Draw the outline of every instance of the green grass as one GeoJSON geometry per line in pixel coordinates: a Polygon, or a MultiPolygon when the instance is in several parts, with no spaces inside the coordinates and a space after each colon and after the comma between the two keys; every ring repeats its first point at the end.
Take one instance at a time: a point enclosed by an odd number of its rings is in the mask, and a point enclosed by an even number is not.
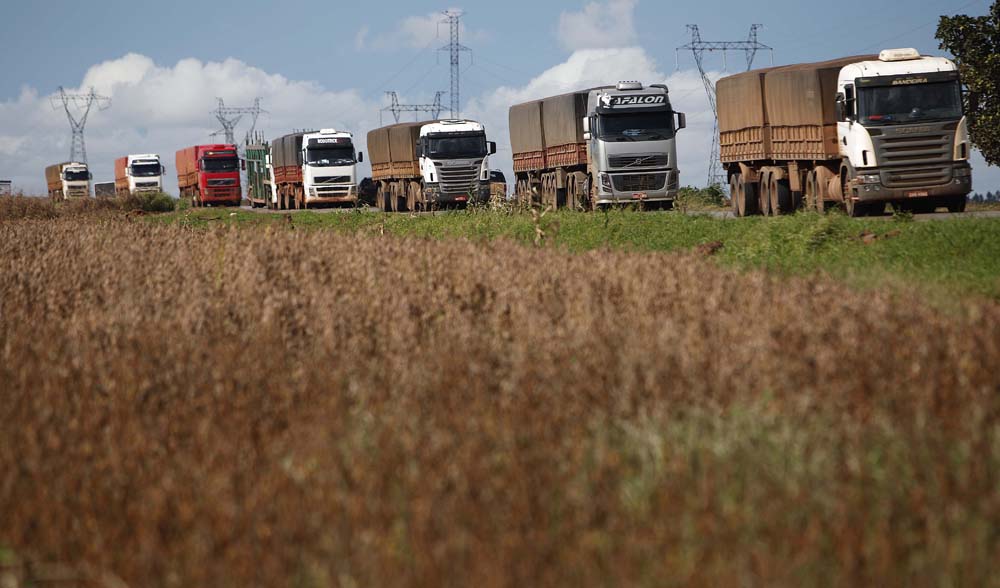
{"type": "Polygon", "coordinates": [[[199,227],[227,224],[243,226],[269,226],[386,234],[426,238],[511,239],[531,244],[540,239],[542,243],[582,251],[607,247],[641,251],[680,251],[694,249],[703,244],[722,243],[714,258],[722,265],[742,269],[763,269],[789,275],[806,275],[821,271],[859,287],[885,286],[917,291],[943,302],[971,296],[1000,300],[1000,219],[967,218],[919,223],[905,218],[851,219],[839,214],[821,215],[806,213],[780,218],[722,219],[673,213],[645,213],[615,210],[601,213],[550,212],[537,221],[528,213],[464,212],[417,216],[348,211],[329,214],[302,212],[291,215],[270,215],[224,209],[181,212],[155,217],[152,222],[170,222],[199,227]],[[867,244],[860,236],[867,232],[881,237],[867,244]]]}

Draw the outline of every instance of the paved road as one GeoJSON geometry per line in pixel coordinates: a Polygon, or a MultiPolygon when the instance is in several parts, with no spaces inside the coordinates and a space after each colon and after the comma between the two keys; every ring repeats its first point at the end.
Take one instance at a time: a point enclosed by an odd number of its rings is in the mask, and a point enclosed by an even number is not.
{"type": "MultiPolygon", "coordinates": [[[[957,214],[947,213],[915,214],[914,221],[930,221],[951,220],[965,218],[1000,218],[1000,210],[993,211],[976,211],[957,214]]],[[[719,219],[732,219],[736,218],[730,211],[691,211],[686,214],[693,216],[707,216],[719,219]]],[[[341,214],[355,212],[354,207],[337,207],[333,208],[310,209],[310,212],[321,214],[341,214]]],[[[240,210],[262,214],[289,215],[299,211],[277,211],[264,208],[252,208],[244,205],[240,210]]],[[[894,217],[888,213],[879,217],[868,217],[883,220],[890,220],[894,217]]],[[[365,212],[378,212],[377,208],[364,206],[361,210],[365,212]]],[[[420,214],[436,214],[449,213],[453,211],[440,211],[433,213],[417,213],[420,214]]],[[[661,212],[651,212],[648,214],[661,214],[661,212]]]]}

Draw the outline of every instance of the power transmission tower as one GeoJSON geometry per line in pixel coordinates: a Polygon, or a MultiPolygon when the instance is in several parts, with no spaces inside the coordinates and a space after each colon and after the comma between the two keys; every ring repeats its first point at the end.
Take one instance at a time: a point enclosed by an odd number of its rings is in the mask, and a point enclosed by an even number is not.
{"type": "Polygon", "coordinates": [[[754,24],[750,27],[748,39],[744,41],[702,41],[698,25],[686,25],[691,35],[691,42],[675,49],[678,70],[679,68],[679,51],[691,51],[699,70],[714,117],[713,140],[709,163],[708,184],[723,187],[727,184],[726,179],[721,170],[717,104],[715,86],[707,74],[704,61],[704,53],[722,53],[724,71],[728,71],[727,53],[742,51],[745,56],[747,72],[751,69],[758,52],[762,50],[771,51],[771,62],[773,66],[773,48],[759,43],[758,32],[764,25],[754,24]]]}
{"type": "Polygon", "coordinates": [[[227,107],[222,98],[217,98],[218,104],[217,108],[210,114],[214,114],[222,128],[218,131],[212,134],[213,137],[221,135],[225,136],[226,144],[235,144],[235,127],[242,120],[243,116],[248,115],[252,117],[252,123],[248,134],[252,135],[255,130],[259,115],[268,113],[260,107],[261,98],[256,98],[252,107],[227,107]]]}
{"type": "Polygon", "coordinates": [[[382,123],[382,113],[387,111],[392,113],[396,123],[400,123],[401,114],[405,112],[411,112],[415,113],[415,120],[419,119],[419,113],[423,112],[431,114],[431,119],[436,119],[440,118],[440,114],[443,109],[442,102],[443,91],[436,92],[433,104],[413,105],[406,105],[400,104],[397,92],[390,91],[385,93],[390,99],[391,104],[380,111],[380,127],[382,123]]]}
{"type": "Polygon", "coordinates": [[[471,52],[471,49],[460,44],[460,20],[463,15],[461,11],[444,11],[445,19],[440,24],[448,24],[450,29],[450,43],[439,50],[449,52],[451,69],[451,88],[450,92],[451,106],[451,118],[458,119],[460,112],[460,68],[462,52],[471,52]]]}
{"type": "Polygon", "coordinates": [[[90,112],[95,105],[101,110],[105,110],[110,107],[111,99],[97,94],[93,88],[86,94],[67,94],[63,87],[59,87],[59,95],[50,97],[53,108],[57,109],[62,105],[70,124],[72,133],[70,158],[70,162],[88,163],[84,135],[85,128],[90,112]],[[74,110],[83,114],[78,119],[74,114],[74,110]]]}

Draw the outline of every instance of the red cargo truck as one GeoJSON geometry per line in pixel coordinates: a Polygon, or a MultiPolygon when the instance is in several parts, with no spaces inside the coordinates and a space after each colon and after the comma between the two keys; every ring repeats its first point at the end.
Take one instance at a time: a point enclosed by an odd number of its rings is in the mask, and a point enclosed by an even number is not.
{"type": "Polygon", "coordinates": [[[197,207],[209,205],[240,206],[241,200],[240,167],[236,146],[231,144],[218,144],[189,147],[176,153],[176,166],[181,199],[190,198],[192,206],[197,207]]]}

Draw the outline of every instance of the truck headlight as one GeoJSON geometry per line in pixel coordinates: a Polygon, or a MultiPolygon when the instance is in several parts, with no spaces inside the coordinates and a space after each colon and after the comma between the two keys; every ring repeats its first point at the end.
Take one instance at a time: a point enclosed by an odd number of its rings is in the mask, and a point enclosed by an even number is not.
{"type": "Polygon", "coordinates": [[[881,180],[880,176],[876,174],[867,174],[865,175],[860,175],[858,178],[858,183],[863,184],[880,184],[881,180]]]}
{"type": "Polygon", "coordinates": [[[601,184],[603,189],[608,192],[612,192],[612,184],[610,175],[606,173],[600,173],[599,175],[601,184]]]}

